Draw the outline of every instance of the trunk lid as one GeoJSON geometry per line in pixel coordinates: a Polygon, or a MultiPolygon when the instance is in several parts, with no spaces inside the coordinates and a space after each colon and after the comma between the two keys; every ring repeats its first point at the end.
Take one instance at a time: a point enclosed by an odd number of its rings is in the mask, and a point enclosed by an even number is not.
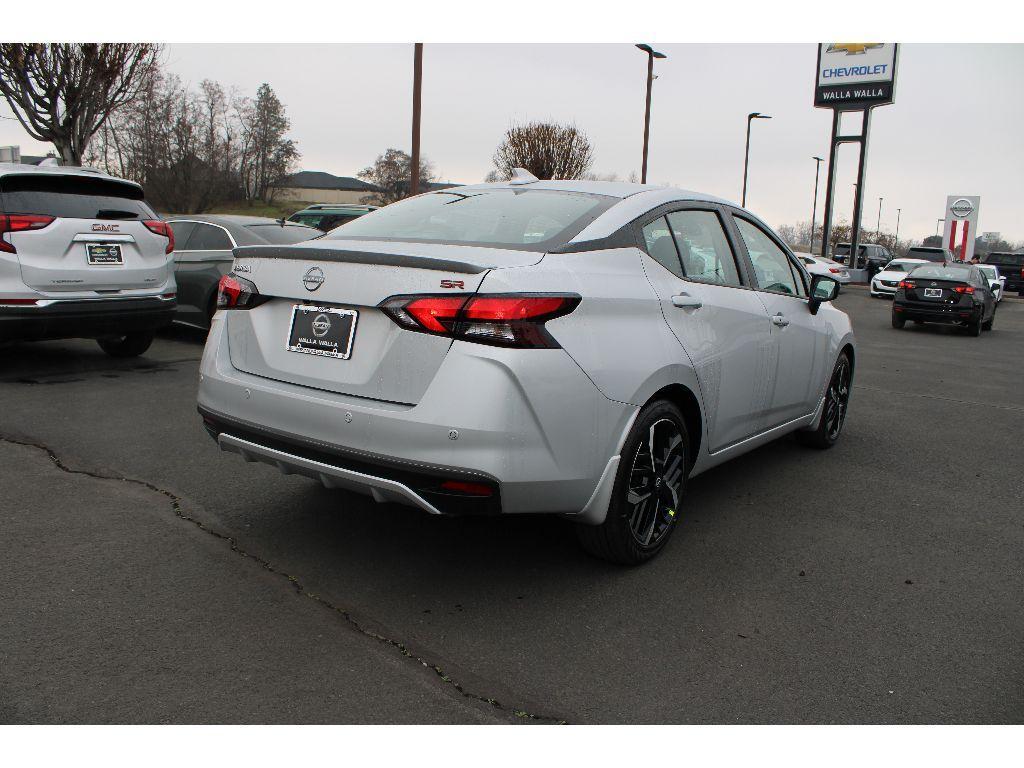
{"type": "Polygon", "coordinates": [[[468,295],[476,292],[489,269],[532,265],[544,258],[542,253],[480,247],[370,241],[332,240],[329,248],[320,240],[289,247],[267,246],[235,249],[235,272],[255,284],[261,295],[273,298],[250,310],[228,310],[226,324],[231,364],[240,371],[275,380],[336,393],[404,404],[417,404],[432,380],[453,342],[448,338],[404,330],[376,307],[384,300],[395,295],[422,294],[468,295]],[[301,305],[351,310],[357,312],[348,360],[288,350],[295,306],[301,305]]]}

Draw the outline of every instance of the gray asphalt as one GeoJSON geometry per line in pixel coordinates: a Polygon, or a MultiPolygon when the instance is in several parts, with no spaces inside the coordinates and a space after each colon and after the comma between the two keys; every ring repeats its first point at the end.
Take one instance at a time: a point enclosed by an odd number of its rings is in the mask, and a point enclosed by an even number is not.
{"type": "Polygon", "coordinates": [[[623,569],[592,560],[577,550],[569,525],[554,519],[446,519],[372,502],[221,453],[205,434],[194,406],[202,335],[172,329],[141,360],[113,362],[90,341],[63,341],[0,348],[0,722],[423,722],[1018,723],[1024,721],[1024,376],[1024,302],[1004,301],[992,331],[975,340],[958,330],[928,326],[891,329],[888,303],[853,287],[837,303],[851,314],[860,343],[853,400],[843,439],[831,452],[811,451],[786,438],[693,480],[682,525],[658,560],[641,568],[623,569]]]}

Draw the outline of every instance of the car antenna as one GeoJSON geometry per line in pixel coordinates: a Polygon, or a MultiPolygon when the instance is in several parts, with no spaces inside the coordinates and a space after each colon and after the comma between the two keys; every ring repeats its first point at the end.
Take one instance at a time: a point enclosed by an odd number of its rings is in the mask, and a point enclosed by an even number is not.
{"type": "Polygon", "coordinates": [[[519,167],[513,168],[511,179],[509,180],[509,184],[516,185],[533,183],[540,180],[536,176],[526,169],[519,167]]]}

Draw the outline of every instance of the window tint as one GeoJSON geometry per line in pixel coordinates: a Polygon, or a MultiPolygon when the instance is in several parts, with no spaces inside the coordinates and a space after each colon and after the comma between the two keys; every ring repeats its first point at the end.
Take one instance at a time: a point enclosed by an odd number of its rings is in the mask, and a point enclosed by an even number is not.
{"type": "Polygon", "coordinates": [[[667,219],[676,241],[685,276],[690,280],[733,286],[741,286],[735,259],[717,214],[712,211],[679,211],[668,214],[667,219]]]}
{"type": "Polygon", "coordinates": [[[682,277],[683,273],[679,260],[679,256],[665,217],[661,217],[643,226],[643,234],[647,252],[663,266],[677,276],[682,277]]]}
{"type": "Polygon", "coordinates": [[[807,295],[802,280],[791,264],[788,257],[763,230],[743,218],[734,218],[746,245],[759,287],[763,290],[802,296],[807,295]]]}
{"type": "Polygon", "coordinates": [[[992,264],[1008,266],[1024,266],[1024,254],[1000,253],[991,253],[982,257],[984,262],[992,264]]]}
{"type": "Polygon", "coordinates": [[[282,226],[278,224],[249,225],[248,230],[271,245],[286,245],[293,244],[320,236],[321,232],[315,228],[297,225],[290,225],[282,226]]]}
{"type": "Polygon", "coordinates": [[[169,223],[174,235],[177,251],[183,250],[195,226],[195,222],[183,221],[173,221],[169,223]]]}
{"type": "Polygon", "coordinates": [[[943,249],[923,247],[913,247],[908,250],[908,257],[923,259],[928,261],[937,262],[944,262],[947,258],[946,252],[943,249]]]}
{"type": "Polygon", "coordinates": [[[959,266],[940,266],[922,265],[913,271],[913,277],[919,279],[928,279],[949,280],[966,281],[970,278],[972,270],[968,268],[959,266]]]}
{"type": "Polygon", "coordinates": [[[25,213],[71,218],[125,220],[158,218],[144,201],[142,190],[134,185],[102,177],[39,174],[9,175],[0,179],[0,211],[7,213],[25,213]]]}
{"type": "Polygon", "coordinates": [[[617,199],[601,195],[545,190],[505,189],[475,189],[464,193],[452,190],[425,194],[383,207],[329,233],[327,238],[356,238],[473,244],[524,250],[543,251],[565,244],[598,215],[615,203],[617,199]]]}
{"type": "Polygon", "coordinates": [[[188,241],[181,250],[230,250],[232,245],[227,233],[220,227],[202,223],[197,223],[188,241]]]}

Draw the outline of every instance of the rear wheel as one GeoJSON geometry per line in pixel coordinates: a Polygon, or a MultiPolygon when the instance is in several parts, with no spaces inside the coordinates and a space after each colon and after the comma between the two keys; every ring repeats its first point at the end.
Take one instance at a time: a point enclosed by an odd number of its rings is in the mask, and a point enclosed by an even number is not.
{"type": "Polygon", "coordinates": [[[154,338],[154,333],[130,333],[122,336],[97,339],[97,343],[106,354],[118,358],[125,358],[138,356],[144,353],[150,346],[154,338]]]}
{"type": "Polygon", "coordinates": [[[665,545],[676,526],[689,465],[689,443],[685,420],[677,407],[668,401],[656,401],[645,408],[637,418],[622,450],[611,501],[604,522],[597,526],[578,524],[577,529],[579,541],[587,552],[602,559],[621,564],[635,565],[653,558],[665,545]]]}
{"type": "Polygon", "coordinates": [[[823,410],[818,426],[814,430],[797,432],[798,439],[805,445],[821,449],[831,448],[838,440],[847,414],[852,378],[852,369],[848,356],[844,352],[837,360],[826,392],[823,410]]]}
{"type": "Polygon", "coordinates": [[[904,328],[906,321],[903,317],[899,317],[894,311],[892,317],[892,327],[898,329],[904,328]]]}
{"type": "Polygon", "coordinates": [[[981,326],[982,330],[987,331],[991,331],[993,327],[995,315],[995,307],[993,307],[993,311],[991,317],[987,321],[983,322],[981,326]]]}
{"type": "Polygon", "coordinates": [[[967,329],[969,335],[973,337],[977,337],[981,335],[982,325],[980,318],[979,319],[968,324],[967,329]]]}

